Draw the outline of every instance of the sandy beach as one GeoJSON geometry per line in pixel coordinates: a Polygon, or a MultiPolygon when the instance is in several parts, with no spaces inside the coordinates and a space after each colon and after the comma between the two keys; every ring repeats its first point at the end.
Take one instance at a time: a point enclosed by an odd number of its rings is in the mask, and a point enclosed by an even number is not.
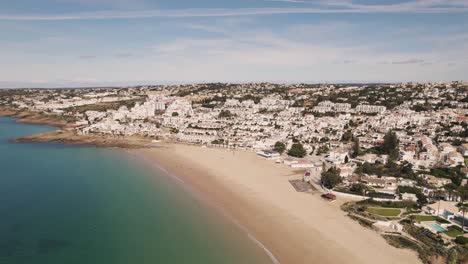
{"type": "Polygon", "coordinates": [[[142,156],[147,161],[157,164],[178,177],[204,195],[226,214],[237,222],[270,251],[280,263],[421,263],[414,251],[393,248],[377,233],[361,226],[347,217],[339,208],[340,202],[326,202],[317,194],[295,192],[288,179],[298,179],[302,176],[285,165],[263,159],[250,152],[237,151],[170,144],[165,144],[158,148],[135,150],[131,150],[133,154],[142,156]]]}

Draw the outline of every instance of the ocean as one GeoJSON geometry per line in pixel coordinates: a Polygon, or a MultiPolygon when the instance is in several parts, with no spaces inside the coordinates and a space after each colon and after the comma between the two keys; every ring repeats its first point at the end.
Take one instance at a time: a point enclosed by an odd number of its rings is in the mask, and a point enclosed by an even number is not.
{"type": "Polygon", "coordinates": [[[8,139],[54,130],[54,127],[18,124],[12,118],[0,117],[0,263],[17,264],[85,264],[160,264],[173,263],[228,264],[271,263],[270,259],[254,241],[240,228],[212,208],[193,196],[189,191],[163,172],[120,150],[46,143],[9,143],[8,139]]]}

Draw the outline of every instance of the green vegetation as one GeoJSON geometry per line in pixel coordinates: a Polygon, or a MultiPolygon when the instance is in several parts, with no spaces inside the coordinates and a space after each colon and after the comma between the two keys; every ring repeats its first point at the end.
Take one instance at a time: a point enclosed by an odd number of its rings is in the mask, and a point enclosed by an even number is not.
{"type": "Polygon", "coordinates": [[[284,143],[280,142],[276,142],[274,146],[274,150],[281,154],[285,152],[284,151],[286,150],[286,145],[284,143]]]}
{"type": "Polygon", "coordinates": [[[425,204],[427,203],[427,199],[425,195],[423,194],[421,189],[416,187],[404,186],[400,186],[398,187],[398,191],[400,194],[405,193],[409,193],[414,194],[417,196],[419,204],[425,204]]]}
{"type": "Polygon", "coordinates": [[[409,201],[378,201],[371,199],[360,201],[355,204],[362,205],[375,207],[394,208],[403,208],[412,209],[416,209],[418,208],[416,203],[409,201]]]}
{"type": "Polygon", "coordinates": [[[448,251],[444,244],[444,240],[442,239],[440,235],[433,234],[429,232],[424,228],[411,225],[405,225],[404,227],[407,232],[421,243],[420,245],[422,248],[418,252],[420,257],[424,263],[431,263],[430,259],[438,256],[447,257],[448,251]]]}
{"type": "Polygon", "coordinates": [[[447,235],[451,237],[455,238],[461,235],[463,235],[462,229],[460,227],[453,225],[448,227],[448,231],[444,233],[447,235]]]}
{"type": "Polygon", "coordinates": [[[384,208],[369,207],[366,211],[370,213],[382,216],[389,217],[395,217],[400,215],[401,211],[400,209],[392,208],[384,208]]]}
{"type": "Polygon", "coordinates": [[[108,110],[118,110],[120,107],[125,106],[129,109],[133,108],[134,107],[136,103],[145,101],[145,98],[137,98],[139,99],[134,99],[121,101],[113,102],[98,103],[96,104],[86,105],[71,107],[63,109],[66,112],[83,113],[87,111],[94,111],[105,112],[108,110]]]}
{"type": "Polygon", "coordinates": [[[236,115],[232,114],[229,110],[223,110],[219,113],[218,118],[230,118],[236,115]]]}
{"type": "Polygon", "coordinates": [[[329,151],[329,147],[326,145],[321,145],[318,149],[316,154],[319,156],[324,154],[328,152],[329,151]]]}
{"type": "Polygon", "coordinates": [[[416,243],[406,238],[399,235],[385,235],[383,236],[389,244],[397,248],[406,248],[414,250],[419,252],[421,249],[421,247],[416,243]]]}
{"type": "Polygon", "coordinates": [[[370,175],[385,176],[391,176],[393,177],[411,179],[417,181],[421,181],[420,177],[415,174],[412,168],[412,165],[406,162],[402,162],[400,165],[394,162],[390,162],[384,165],[379,163],[372,164],[367,162],[362,164],[358,164],[358,168],[356,169],[356,173],[360,175],[366,174],[370,175]]]}
{"type": "Polygon", "coordinates": [[[363,226],[368,228],[372,228],[372,225],[376,222],[368,220],[364,218],[359,217],[352,215],[347,215],[352,219],[358,221],[359,224],[363,226]]]}
{"type": "Polygon", "coordinates": [[[444,178],[451,179],[453,184],[454,183],[456,186],[460,186],[461,182],[464,178],[463,172],[462,174],[460,170],[461,169],[461,165],[457,167],[449,168],[445,168],[439,167],[441,168],[434,168],[430,170],[429,174],[439,178],[444,178]]]}
{"type": "Polygon", "coordinates": [[[463,236],[457,236],[455,240],[456,243],[461,245],[465,245],[468,244],[468,238],[463,236]]]}
{"type": "Polygon", "coordinates": [[[412,218],[416,221],[420,222],[427,221],[434,221],[438,218],[436,216],[428,215],[413,215],[412,218]]]}
{"type": "Polygon", "coordinates": [[[224,139],[215,139],[217,140],[213,140],[211,143],[211,144],[218,145],[222,145],[226,143],[224,139]]]}
{"type": "Polygon", "coordinates": [[[384,137],[384,142],[380,148],[381,152],[385,154],[389,155],[389,160],[392,161],[397,160],[399,157],[399,141],[395,133],[396,132],[394,132],[390,130],[384,137]]]}
{"type": "Polygon", "coordinates": [[[178,112],[174,112],[170,115],[172,115],[172,117],[176,117],[180,115],[179,114],[178,112]]]}
{"type": "Polygon", "coordinates": [[[358,137],[353,139],[353,143],[351,157],[355,158],[360,155],[361,155],[360,145],[358,137]]]}
{"type": "Polygon", "coordinates": [[[300,143],[294,143],[291,148],[288,152],[288,155],[291,156],[300,158],[304,157],[307,153],[302,144],[300,143]]]}
{"type": "Polygon", "coordinates": [[[340,170],[335,167],[333,167],[328,170],[329,171],[323,171],[321,174],[321,181],[323,185],[327,188],[331,189],[342,182],[342,179],[340,175],[340,170]]]}
{"type": "Polygon", "coordinates": [[[437,221],[437,222],[446,224],[449,223],[448,221],[444,219],[437,216],[427,215],[411,215],[410,217],[414,219],[414,220],[419,222],[432,221],[437,221]]]}
{"type": "Polygon", "coordinates": [[[354,139],[353,133],[349,130],[345,132],[344,132],[342,136],[341,141],[348,142],[354,139]]]}

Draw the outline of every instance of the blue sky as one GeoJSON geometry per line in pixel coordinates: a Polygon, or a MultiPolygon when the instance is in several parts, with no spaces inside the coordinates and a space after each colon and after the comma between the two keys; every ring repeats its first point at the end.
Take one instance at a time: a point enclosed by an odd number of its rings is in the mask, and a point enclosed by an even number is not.
{"type": "Polygon", "coordinates": [[[388,82],[468,80],[468,0],[257,0],[218,1],[214,0],[20,0],[11,1],[0,0],[0,55],[2,67],[0,74],[0,87],[38,86],[43,87],[208,82],[216,81],[233,82],[269,81],[274,82],[388,82]]]}

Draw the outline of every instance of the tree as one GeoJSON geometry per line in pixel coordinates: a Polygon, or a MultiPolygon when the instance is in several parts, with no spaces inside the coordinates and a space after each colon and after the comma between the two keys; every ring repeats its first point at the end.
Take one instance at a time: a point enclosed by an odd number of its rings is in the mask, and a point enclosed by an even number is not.
{"type": "Polygon", "coordinates": [[[348,156],[345,156],[344,163],[348,163],[349,161],[349,160],[348,156]]]}
{"type": "Polygon", "coordinates": [[[180,115],[179,114],[178,112],[173,112],[172,115],[172,117],[176,117],[180,115]]]}
{"type": "Polygon", "coordinates": [[[382,146],[381,145],[381,149],[384,154],[388,154],[390,160],[397,160],[399,156],[399,141],[396,135],[396,133],[390,130],[387,133],[384,137],[384,142],[382,146]]]}
{"type": "Polygon", "coordinates": [[[328,152],[329,150],[328,146],[327,145],[323,145],[319,147],[316,154],[317,155],[319,156],[324,154],[328,152]]]}
{"type": "Polygon", "coordinates": [[[286,149],[286,147],[284,143],[280,142],[276,142],[274,146],[274,150],[280,153],[280,154],[284,153],[284,152],[286,149]]]}
{"type": "Polygon", "coordinates": [[[365,195],[368,189],[366,185],[361,183],[356,183],[358,184],[353,184],[350,189],[350,191],[356,194],[361,195],[365,195]]]}
{"type": "Polygon", "coordinates": [[[468,238],[463,236],[457,236],[455,240],[456,243],[462,245],[468,244],[468,238]]]}
{"type": "Polygon", "coordinates": [[[302,144],[300,143],[294,143],[291,148],[288,152],[288,155],[295,157],[301,158],[305,156],[307,153],[302,144]]]}
{"type": "Polygon", "coordinates": [[[331,189],[342,182],[342,179],[340,175],[340,170],[335,167],[333,167],[328,170],[329,171],[323,171],[321,174],[321,181],[324,186],[329,189],[331,189]]]}
{"type": "Polygon", "coordinates": [[[360,151],[360,145],[359,140],[358,138],[354,138],[353,140],[353,144],[351,157],[355,158],[361,154],[360,151]]]}
{"type": "Polygon", "coordinates": [[[233,116],[233,114],[228,110],[223,110],[219,113],[218,117],[221,118],[229,118],[233,116]]]}
{"type": "Polygon", "coordinates": [[[348,142],[354,139],[352,138],[354,137],[352,132],[348,130],[349,131],[344,132],[342,136],[341,141],[348,142]]]}
{"type": "Polygon", "coordinates": [[[462,213],[462,230],[464,231],[462,231],[464,234],[465,218],[465,214],[468,210],[468,204],[462,202],[457,205],[462,213]]]}
{"type": "Polygon", "coordinates": [[[462,144],[461,140],[459,139],[455,139],[452,144],[455,146],[461,146],[462,144]]]}

